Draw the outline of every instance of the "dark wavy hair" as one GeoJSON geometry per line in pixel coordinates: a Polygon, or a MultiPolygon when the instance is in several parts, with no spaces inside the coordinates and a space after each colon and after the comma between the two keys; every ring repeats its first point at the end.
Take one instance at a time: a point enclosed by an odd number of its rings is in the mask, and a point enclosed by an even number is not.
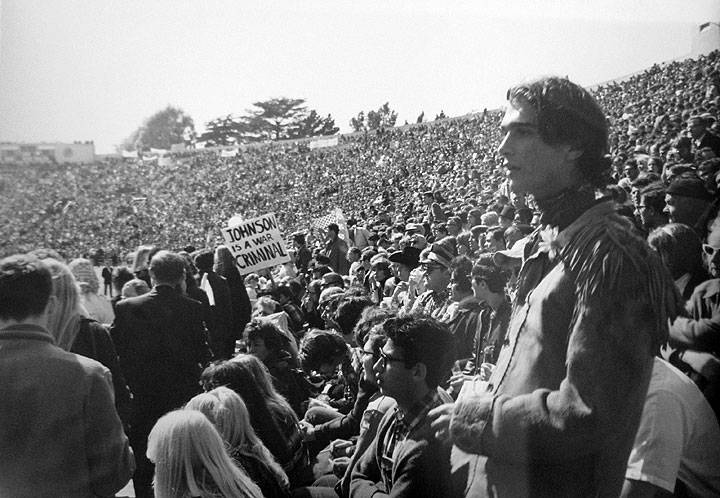
{"type": "Polygon", "coordinates": [[[283,350],[288,351],[290,347],[288,338],[280,331],[276,325],[270,322],[257,320],[253,320],[245,326],[244,334],[249,342],[258,338],[263,340],[266,348],[276,355],[280,355],[283,350]]]}
{"type": "Polygon", "coordinates": [[[52,292],[52,277],[48,266],[35,256],[26,254],[18,254],[0,260],[0,318],[5,320],[12,319],[19,321],[31,316],[39,315],[45,310],[52,292]]]}
{"type": "Polygon", "coordinates": [[[383,325],[383,330],[388,339],[393,341],[394,345],[402,349],[406,367],[410,368],[419,363],[423,363],[426,368],[426,383],[429,388],[433,389],[448,378],[455,354],[454,339],[447,327],[434,319],[423,315],[408,315],[403,317],[387,319],[383,325]]]}
{"type": "Polygon", "coordinates": [[[606,118],[598,103],[587,90],[565,78],[555,77],[545,77],[522,83],[507,90],[507,100],[511,103],[529,104],[536,111],[538,132],[543,141],[552,145],[566,144],[583,151],[577,161],[577,165],[587,182],[596,187],[601,187],[609,183],[610,161],[605,155],[608,147],[608,126],[606,118]]]}
{"type": "Polygon", "coordinates": [[[673,279],[677,279],[684,274],[702,271],[703,266],[702,257],[702,242],[695,230],[685,224],[675,223],[669,223],[653,230],[649,235],[647,239],[648,244],[660,255],[663,262],[669,270],[673,279]]]}
{"type": "Polygon", "coordinates": [[[354,296],[342,298],[335,312],[335,322],[339,328],[339,332],[344,335],[351,334],[355,326],[360,319],[363,310],[373,305],[372,300],[366,296],[354,296]]]}
{"type": "Polygon", "coordinates": [[[364,309],[354,329],[355,340],[358,346],[363,346],[368,337],[375,326],[381,324],[386,320],[396,315],[395,311],[377,306],[373,306],[364,309]]]}
{"type": "Polygon", "coordinates": [[[306,333],[301,342],[299,356],[302,368],[305,372],[310,372],[314,370],[318,370],[322,364],[330,362],[332,358],[343,357],[349,356],[349,350],[347,344],[341,335],[337,332],[317,329],[313,329],[306,333]]]}

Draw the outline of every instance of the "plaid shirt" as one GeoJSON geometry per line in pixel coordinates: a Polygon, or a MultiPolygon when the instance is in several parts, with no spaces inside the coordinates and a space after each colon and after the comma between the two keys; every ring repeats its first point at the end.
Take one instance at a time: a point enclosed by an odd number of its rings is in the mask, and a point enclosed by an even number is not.
{"type": "Polygon", "coordinates": [[[429,290],[422,294],[421,294],[413,304],[411,311],[413,313],[420,312],[428,315],[436,319],[443,315],[449,303],[449,295],[447,291],[438,292],[431,290],[429,290]]]}
{"type": "Polygon", "coordinates": [[[379,465],[382,479],[388,494],[392,488],[392,468],[397,456],[396,449],[398,443],[408,439],[422,423],[430,410],[444,403],[437,389],[432,389],[424,398],[415,404],[409,412],[405,413],[398,408],[395,408],[392,421],[383,441],[381,460],[379,465]]]}

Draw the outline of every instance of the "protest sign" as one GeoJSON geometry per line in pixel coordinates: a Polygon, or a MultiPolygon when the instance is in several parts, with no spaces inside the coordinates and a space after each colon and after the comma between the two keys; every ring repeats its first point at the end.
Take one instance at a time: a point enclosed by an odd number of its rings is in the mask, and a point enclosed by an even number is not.
{"type": "Polygon", "coordinates": [[[343,212],[340,208],[336,208],[331,212],[324,216],[311,220],[310,224],[311,228],[316,229],[321,233],[324,238],[325,234],[325,230],[330,223],[336,223],[340,230],[338,236],[346,242],[350,240],[346,219],[343,212]]]}
{"type": "Polygon", "coordinates": [[[319,148],[332,147],[338,145],[339,140],[337,136],[329,138],[321,139],[311,141],[308,146],[311,150],[319,148]]]}
{"type": "Polygon", "coordinates": [[[274,212],[265,215],[245,220],[231,219],[228,227],[223,229],[222,233],[227,246],[231,251],[242,274],[247,274],[261,269],[270,267],[290,261],[282,236],[278,227],[274,212]]]}

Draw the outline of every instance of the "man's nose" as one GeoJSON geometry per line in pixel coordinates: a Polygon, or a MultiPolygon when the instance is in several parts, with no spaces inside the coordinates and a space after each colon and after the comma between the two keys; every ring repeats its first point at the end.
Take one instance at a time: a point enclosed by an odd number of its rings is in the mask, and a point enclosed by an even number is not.
{"type": "Polygon", "coordinates": [[[505,135],[502,140],[497,149],[497,152],[503,157],[504,157],[508,154],[509,150],[509,134],[505,134],[505,135]]]}

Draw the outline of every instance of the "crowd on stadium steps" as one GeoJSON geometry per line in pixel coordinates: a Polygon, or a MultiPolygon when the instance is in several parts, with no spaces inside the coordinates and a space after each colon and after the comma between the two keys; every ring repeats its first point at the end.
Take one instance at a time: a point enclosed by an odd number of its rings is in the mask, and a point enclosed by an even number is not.
{"type": "MultiPolygon", "coordinates": [[[[287,233],[308,227],[309,221],[337,208],[368,221],[380,212],[411,214],[419,191],[437,190],[452,209],[469,198],[490,200],[504,178],[495,151],[500,137],[498,129],[499,112],[486,112],[467,117],[343,137],[338,147],[310,150],[303,144],[275,144],[248,148],[232,159],[199,150],[195,153],[178,155],[173,165],[112,161],[80,166],[44,165],[3,170],[1,189],[7,200],[0,209],[0,218],[10,234],[2,243],[3,253],[29,249],[30,245],[51,246],[70,256],[101,247],[117,255],[148,239],[169,247],[204,244],[211,230],[212,238],[233,214],[249,216],[275,211],[287,233]]],[[[669,165],[687,163],[687,142],[680,132],[693,113],[710,120],[707,128],[716,130],[718,79],[717,53],[702,58],[655,66],[624,81],[603,85],[593,91],[609,117],[611,127],[610,148],[618,170],[633,157],[661,172],[667,168],[669,149],[684,151],[684,157],[675,152],[669,165]]]]}
{"type": "MultiPolygon", "coordinates": [[[[549,202],[511,191],[499,163],[509,156],[507,138],[517,114],[486,112],[471,117],[352,136],[334,148],[309,151],[290,143],[251,148],[230,159],[203,152],[186,155],[170,166],[116,162],[73,167],[4,169],[1,254],[20,253],[0,261],[0,340],[13,345],[0,353],[0,400],[0,450],[18,455],[0,462],[0,495],[22,496],[28,482],[35,483],[30,496],[113,494],[132,477],[136,496],[301,496],[444,495],[461,488],[471,497],[478,453],[495,457],[488,471],[499,496],[521,496],[507,489],[573,496],[572,486],[617,486],[600,473],[592,479],[578,470],[610,465],[615,447],[573,456],[573,475],[562,459],[572,448],[604,446],[588,434],[556,440],[571,424],[503,439],[504,416],[547,402],[544,412],[601,432],[605,421],[579,399],[597,372],[564,378],[534,357],[525,368],[537,370],[527,384],[558,389],[517,403],[501,392],[490,398],[476,392],[511,391],[524,370],[513,362],[516,348],[553,362],[566,349],[596,347],[600,358],[616,349],[634,355],[645,330],[661,344],[644,373],[647,395],[627,391],[639,419],[616,425],[632,431],[621,487],[629,496],[634,485],[681,496],[717,496],[720,486],[720,54],[655,66],[627,80],[592,90],[609,124],[609,170],[598,189],[579,188],[549,202]],[[229,251],[213,235],[234,213],[261,214],[272,211],[292,234],[291,262],[242,275],[229,251]],[[573,344],[570,339],[528,345],[527,327],[551,326],[557,323],[602,321],[609,331],[603,345],[573,344]],[[576,299],[589,302],[616,287],[635,294],[617,294],[612,317],[562,305],[576,299]],[[311,233],[308,222],[338,207],[348,214],[347,233],[335,223],[311,233]],[[554,458],[542,463],[545,481],[512,445],[522,445],[535,457],[551,445],[554,458]],[[77,429],[63,445],[47,445],[59,423],[77,429]],[[608,244],[624,248],[583,266],[583,248],[602,254],[608,244]],[[578,213],[589,227],[601,217],[611,220],[599,234],[577,228],[578,213]],[[559,257],[574,277],[588,282],[571,288],[556,264],[559,257]],[[449,436],[441,430],[444,406],[454,406],[449,436]],[[89,253],[101,247],[108,260],[90,262],[89,253]],[[451,457],[443,437],[453,438],[453,474],[447,463],[451,457]],[[525,479],[503,483],[508,468],[525,479]],[[16,427],[32,427],[19,441],[16,427]],[[37,369],[38,357],[52,367],[37,369]]],[[[604,371],[619,392],[633,382],[620,382],[637,356],[624,356],[604,371]]],[[[564,119],[582,127],[593,118],[566,108],[564,119]]],[[[574,132],[553,121],[548,128],[563,140],[574,132]]]]}

